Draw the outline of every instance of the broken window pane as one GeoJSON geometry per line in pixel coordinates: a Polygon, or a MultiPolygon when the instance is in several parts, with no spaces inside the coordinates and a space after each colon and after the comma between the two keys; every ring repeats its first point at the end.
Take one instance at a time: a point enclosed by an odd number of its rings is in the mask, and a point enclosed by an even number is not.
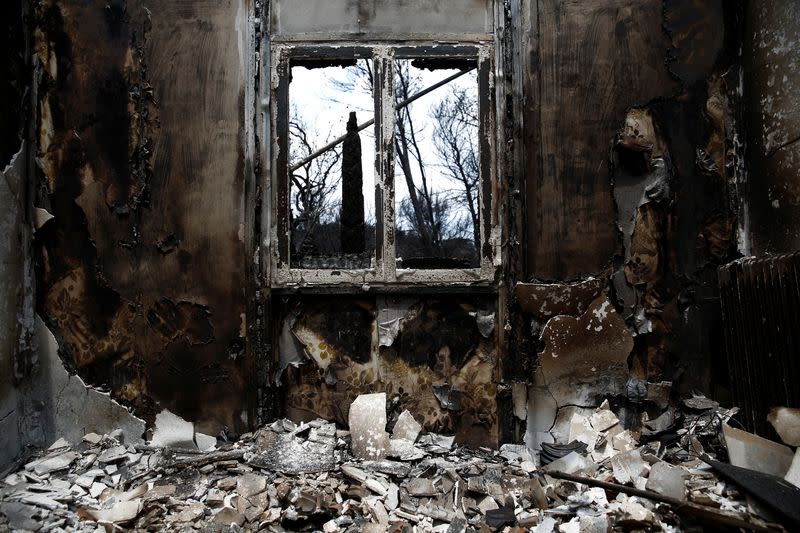
{"type": "Polygon", "coordinates": [[[290,110],[289,133],[290,264],[292,268],[333,269],[364,269],[373,267],[375,254],[374,125],[360,129],[361,125],[374,119],[373,94],[362,81],[372,79],[372,60],[351,60],[341,62],[292,63],[289,93],[290,110]]]}
{"type": "Polygon", "coordinates": [[[396,248],[398,268],[479,268],[479,191],[478,100],[476,61],[397,59],[395,63],[395,85],[396,111],[395,132],[396,248]],[[416,94],[450,77],[455,78],[406,106],[405,101],[416,94]]]}

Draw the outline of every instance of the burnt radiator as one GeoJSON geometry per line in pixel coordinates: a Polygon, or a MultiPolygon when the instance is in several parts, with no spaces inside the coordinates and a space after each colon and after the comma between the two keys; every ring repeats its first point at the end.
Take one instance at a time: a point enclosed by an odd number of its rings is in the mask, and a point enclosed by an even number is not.
{"type": "Polygon", "coordinates": [[[766,419],[769,410],[775,406],[800,407],[800,326],[800,253],[782,255],[742,258],[719,268],[720,297],[723,317],[723,324],[733,400],[741,409],[740,419],[747,429],[764,436],[775,436],[766,419]]]}

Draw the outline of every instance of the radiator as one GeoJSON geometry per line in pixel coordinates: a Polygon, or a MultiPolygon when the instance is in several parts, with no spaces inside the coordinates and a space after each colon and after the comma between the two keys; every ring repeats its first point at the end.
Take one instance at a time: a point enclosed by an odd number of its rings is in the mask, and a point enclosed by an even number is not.
{"type": "Polygon", "coordinates": [[[733,399],[741,410],[740,420],[747,429],[766,437],[775,437],[774,433],[766,418],[770,409],[775,406],[800,407],[800,275],[800,252],[782,255],[742,258],[719,268],[719,280],[725,342],[733,399]]]}

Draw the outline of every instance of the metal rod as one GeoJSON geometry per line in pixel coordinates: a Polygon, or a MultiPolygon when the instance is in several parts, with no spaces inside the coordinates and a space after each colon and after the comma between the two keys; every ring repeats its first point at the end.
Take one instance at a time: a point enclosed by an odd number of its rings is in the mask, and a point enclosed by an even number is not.
{"type": "MultiPolygon", "coordinates": [[[[401,109],[409,105],[418,99],[443,86],[474,69],[474,67],[469,69],[463,70],[444,79],[415,94],[402,102],[395,105],[395,110],[401,109]]],[[[321,148],[313,152],[296,163],[290,166],[291,173],[312,161],[321,155],[344,141],[346,134],[337,138],[321,148]]],[[[372,118],[357,127],[356,132],[360,132],[365,129],[374,124],[375,120],[372,118]]]]}

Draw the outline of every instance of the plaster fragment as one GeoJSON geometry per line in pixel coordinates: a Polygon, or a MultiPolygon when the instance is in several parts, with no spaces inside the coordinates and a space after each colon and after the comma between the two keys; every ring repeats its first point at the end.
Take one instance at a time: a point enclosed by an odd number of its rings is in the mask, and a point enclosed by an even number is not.
{"type": "Polygon", "coordinates": [[[674,467],[663,461],[661,461],[652,466],[646,485],[646,489],[680,500],[686,500],[686,493],[684,477],[684,471],[679,467],[674,467]]]}
{"type": "Polygon", "coordinates": [[[392,439],[404,439],[411,442],[415,442],[422,428],[422,426],[415,420],[413,416],[408,410],[404,410],[399,417],[394,427],[392,434],[392,439]]]}
{"type": "Polygon", "coordinates": [[[783,442],[790,446],[800,446],[800,408],[778,407],[774,407],[770,412],[768,416],[769,423],[773,426],[783,442]]]}
{"type": "Polygon", "coordinates": [[[351,435],[353,454],[363,459],[381,459],[385,457],[389,447],[389,434],[384,430],[387,422],[386,411],[386,393],[377,393],[359,395],[351,405],[348,418],[351,435]]]}
{"type": "Polygon", "coordinates": [[[207,451],[216,447],[216,438],[196,432],[195,427],[193,423],[185,420],[165,409],[156,416],[153,436],[150,445],[160,447],[168,447],[196,449],[203,451],[207,451]]]}
{"type": "Polygon", "coordinates": [[[731,427],[727,424],[723,424],[722,429],[731,465],[737,466],[781,477],[785,476],[793,461],[794,455],[789,447],[769,440],[748,432],[731,427]]]}
{"type": "Polygon", "coordinates": [[[50,212],[45,209],[40,208],[36,207],[38,208],[34,208],[33,220],[35,229],[38,230],[43,227],[45,223],[54,217],[50,212]]]}

